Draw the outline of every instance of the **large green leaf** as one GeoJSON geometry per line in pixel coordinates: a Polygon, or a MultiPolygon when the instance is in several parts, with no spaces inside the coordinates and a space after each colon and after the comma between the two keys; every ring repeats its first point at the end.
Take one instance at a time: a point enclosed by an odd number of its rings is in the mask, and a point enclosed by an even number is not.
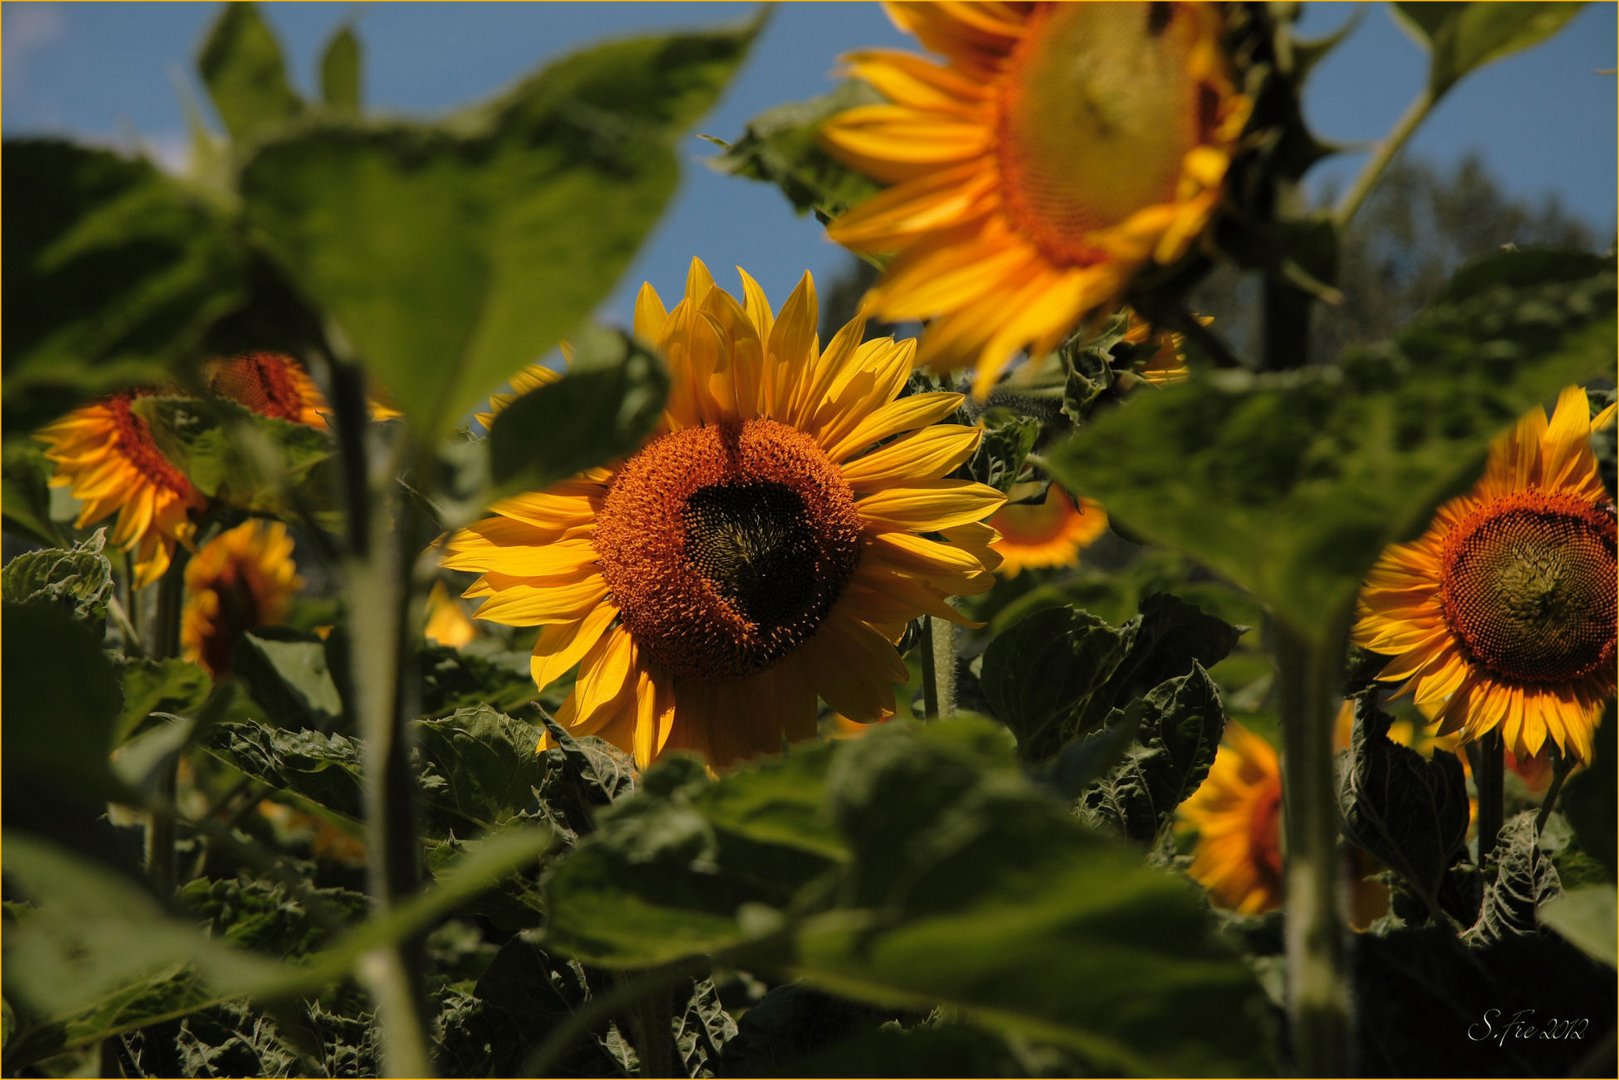
{"type": "Polygon", "coordinates": [[[86,400],[132,384],[162,383],[183,364],[198,357],[205,334],[218,319],[245,302],[244,259],[221,213],[147,162],[53,140],[7,140],[2,199],[10,211],[3,244],[3,286],[6,320],[4,424],[8,439],[24,434],[86,400]]]}
{"type": "Polygon", "coordinates": [[[1391,346],[1348,355],[1341,365],[1275,374],[1223,371],[1131,401],[1089,425],[1048,456],[1062,482],[1094,494],[1115,518],[1143,537],[1188,552],[1267,602],[1275,614],[1305,634],[1325,638],[1346,613],[1366,570],[1387,543],[1411,536],[1425,524],[1436,503],[1476,477],[1486,445],[1528,408],[1553,396],[1562,386],[1611,371],[1615,331],[1613,262],[1567,256],[1586,271],[1577,279],[1538,285],[1511,280],[1512,253],[1496,256],[1470,272],[1475,288],[1429,311],[1391,346]]]}
{"type": "Polygon", "coordinates": [[[1619,919],[1614,885],[1610,884],[1592,884],[1567,891],[1546,902],[1538,911],[1539,923],[1549,927],[1587,954],[1611,968],[1619,967],[1619,945],[1615,932],[1619,919]]]}
{"type": "Polygon", "coordinates": [[[1255,1008],[1257,987],[1236,957],[1211,938],[1206,905],[1185,882],[1144,865],[1137,851],[1077,822],[1062,803],[1023,778],[1003,730],[965,717],[923,727],[891,724],[851,742],[813,748],[713,781],[693,762],[674,762],[648,772],[642,792],[602,815],[599,831],[556,865],[547,883],[548,943],[581,959],[616,968],[649,966],[717,952],[753,970],[796,976],[847,998],[908,1010],[943,1004],[971,1022],[1074,1049],[1105,1070],[1219,1075],[1258,1067],[1262,1053],[1255,1008]]]}
{"type": "Polygon", "coordinates": [[[441,437],[506,378],[553,347],[608,294],[673,192],[678,176],[677,137],[710,106],[741,60],[756,30],[749,27],[618,41],[569,56],[482,107],[460,113],[439,126],[323,119],[261,146],[242,168],[241,189],[246,216],[309,299],[330,315],[339,347],[364,362],[428,439],[441,437]]]}
{"type": "Polygon", "coordinates": [[[233,138],[239,142],[249,140],[300,115],[304,104],[289,82],[285,61],[279,44],[254,3],[231,3],[223,6],[204,43],[197,64],[213,103],[233,138]]]}
{"type": "Polygon", "coordinates": [[[1581,3],[1443,2],[1416,3],[1399,1],[1391,6],[1396,18],[1430,54],[1429,88],[1436,98],[1473,70],[1539,43],[1554,35],[1585,5],[1581,3]]]}

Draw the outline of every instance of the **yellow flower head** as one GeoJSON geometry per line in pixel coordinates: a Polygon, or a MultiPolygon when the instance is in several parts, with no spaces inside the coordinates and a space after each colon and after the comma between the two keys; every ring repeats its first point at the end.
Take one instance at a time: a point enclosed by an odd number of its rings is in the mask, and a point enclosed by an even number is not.
{"type": "Polygon", "coordinates": [[[253,519],[224,532],[203,546],[185,567],[186,600],[182,616],[181,639],[183,655],[217,675],[229,672],[232,648],[245,631],[276,624],[285,618],[292,598],[303,585],[292,558],[293,542],[284,524],[253,519]]]}
{"type": "Polygon", "coordinates": [[[112,543],[133,553],[135,586],[141,588],[159,579],[169,566],[176,542],[189,546],[195,530],[189,512],[203,508],[205,501],[185,476],[162,453],[143,418],[131,408],[139,392],[122,392],[70,413],[39,431],[37,437],[47,444],[46,457],[56,465],[50,486],[66,486],[82,504],[74,527],[83,528],[116,514],[110,537],[112,543]]]}
{"type": "Polygon", "coordinates": [[[1612,423],[1612,407],[1592,420],[1585,390],[1572,386],[1561,393],[1550,421],[1538,406],[1493,444],[1485,475],[1470,493],[1445,503],[1419,539],[1387,548],[1367,577],[1352,640],[1391,659],[1378,677],[1412,693],[1419,708],[1441,721],[1441,733],[1459,732],[1465,742],[1497,729],[1518,759],[1534,758],[1548,742],[1589,762],[1594,727],[1615,685],[1615,510],[1599,479],[1589,441],[1593,428],[1612,423]]]}
{"type": "Polygon", "coordinates": [[[705,266],[693,260],[683,299],[670,311],[648,284],[638,298],[634,331],[667,356],[672,388],[661,422],[637,454],[551,488],[499,502],[492,517],[451,537],[444,566],[482,574],[466,595],[484,599],[476,617],[510,625],[541,626],[531,668],[540,689],[577,666],[577,679],[557,718],[577,734],[596,734],[630,751],[642,767],[671,749],[694,751],[719,767],[816,734],[817,698],[850,718],[869,722],[895,713],[893,685],[908,678],[896,645],[908,620],[923,613],[960,620],[944,597],[989,589],[984,518],[1004,500],[991,487],[943,477],[970,457],[981,436],[976,428],[936,424],[962,404],[958,393],[900,395],[912,368],[914,341],[863,340],[864,319],[846,325],[822,350],[816,334],[817,300],[808,274],[776,316],[759,286],[743,273],[743,303],[715,285],[705,266]]]}
{"type": "Polygon", "coordinates": [[[1228,722],[1225,737],[1208,775],[1196,792],[1177,810],[1183,827],[1196,828],[1198,835],[1189,874],[1209,891],[1215,903],[1243,914],[1257,914],[1279,907],[1283,901],[1282,780],[1278,754],[1265,739],[1234,722],[1228,722]]]}
{"type": "Polygon", "coordinates": [[[1010,578],[1025,569],[1076,565],[1082,551],[1107,532],[1107,517],[1100,504],[1088,499],[1077,499],[1053,482],[1040,503],[1012,503],[1002,507],[990,520],[990,525],[1001,535],[990,546],[1003,559],[999,571],[1010,578]]]}
{"type": "Polygon", "coordinates": [[[822,139],[835,155],[890,187],[833,222],[831,237],[855,250],[895,256],[867,302],[886,319],[931,319],[920,360],[942,368],[976,366],[975,391],[982,395],[1020,348],[1045,354],[1090,313],[1115,304],[1137,271],[1178,259],[1207,225],[1220,201],[1230,158],[1250,112],[1250,102],[1236,91],[1221,43],[1222,16],[1212,3],[889,3],[893,21],[947,61],[942,65],[902,52],[871,50],[849,55],[850,73],[874,86],[889,102],[846,110],[822,128],[822,139]]]}

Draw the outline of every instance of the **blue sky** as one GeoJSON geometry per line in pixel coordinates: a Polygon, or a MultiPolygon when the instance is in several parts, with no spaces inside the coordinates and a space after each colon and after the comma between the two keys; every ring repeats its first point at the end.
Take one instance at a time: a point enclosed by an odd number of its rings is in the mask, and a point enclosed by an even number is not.
{"type": "MultiPolygon", "coordinates": [[[[356,21],[366,52],[364,91],[368,105],[392,112],[429,115],[494,94],[539,63],[582,45],[619,34],[735,21],[749,16],[755,5],[726,3],[444,4],[271,3],[267,14],[290,56],[295,80],[312,92],[321,44],[344,21],[356,21]]],[[[191,61],[215,9],[211,4],[74,4],[6,3],[0,6],[4,44],[4,134],[64,133],[179,160],[184,142],[179,87],[196,92],[191,61]]],[[[1445,163],[1474,150],[1509,191],[1532,197],[1553,194],[1600,229],[1613,227],[1615,213],[1615,77],[1616,26],[1614,4],[1592,4],[1551,42],[1480,71],[1455,89],[1414,139],[1409,153],[1445,163]]],[[[783,198],[769,187],[713,173],[699,163],[712,149],[693,137],[681,193],[604,310],[606,317],[627,322],[635,289],[644,278],[667,294],[678,291],[690,256],[701,256],[726,281],[732,265],[746,266],[779,303],[805,268],[831,275],[846,259],[812,219],[795,218],[783,198]]],[[[858,46],[910,46],[873,3],[781,3],[741,74],[697,131],[732,138],[756,111],[828,90],[839,53],[858,46]]],[[[1365,8],[1362,22],[1347,42],[1323,64],[1308,90],[1307,114],[1321,136],[1346,143],[1373,141],[1391,125],[1423,82],[1426,58],[1380,5],[1306,4],[1305,30],[1324,34],[1365,8]]],[[[1351,176],[1364,155],[1348,153],[1318,169],[1313,178],[1351,176]]]]}

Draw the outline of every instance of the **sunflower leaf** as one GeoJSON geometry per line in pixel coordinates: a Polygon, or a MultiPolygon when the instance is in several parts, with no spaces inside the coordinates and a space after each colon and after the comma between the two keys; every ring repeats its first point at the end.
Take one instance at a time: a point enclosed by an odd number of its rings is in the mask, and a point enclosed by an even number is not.
{"type": "Polygon", "coordinates": [[[357,112],[361,104],[361,67],[362,59],[360,43],[352,26],[344,26],[331,37],[323,50],[320,67],[322,96],[327,107],[340,111],[357,112]]]}
{"type": "Polygon", "coordinates": [[[1197,665],[1212,666],[1228,655],[1243,631],[1172,596],[1157,593],[1141,600],[1138,616],[1115,628],[1094,615],[1067,607],[1037,611],[992,639],[983,657],[981,683],[993,714],[1017,735],[1020,757],[1031,762],[1048,762],[1071,741],[1104,728],[1120,709],[1168,681],[1192,671],[1197,665]]]}
{"type": "Polygon", "coordinates": [[[242,681],[255,703],[278,725],[287,728],[310,727],[325,730],[333,729],[344,710],[331,670],[326,643],[312,633],[303,633],[280,627],[264,627],[244,633],[238,638],[231,652],[231,671],[242,681]]]}
{"type": "Polygon", "coordinates": [[[821,146],[818,133],[823,123],[837,113],[859,106],[881,103],[884,99],[864,81],[849,79],[827,95],[775,107],[756,116],[746,125],[743,136],[731,144],[710,137],[723,151],[707,161],[717,171],[776,184],[800,214],[812,211],[823,221],[829,221],[875,193],[879,184],[836,159],[821,146]]]}
{"type": "Polygon", "coordinates": [[[1533,46],[1556,34],[1585,5],[1581,3],[1546,3],[1529,5],[1501,2],[1445,3],[1396,2],[1390,6],[1397,20],[1430,54],[1429,90],[1436,99],[1471,71],[1511,54],[1533,46]]]}
{"type": "Polygon", "coordinates": [[[1520,280],[1507,266],[1520,255],[1508,252],[1460,274],[1491,283],[1464,297],[1432,307],[1389,347],[1349,353],[1339,365],[1269,375],[1225,370],[1133,400],[1088,424],[1046,456],[1054,475],[1067,486],[1079,485],[1107,506],[1111,518],[1149,540],[1186,551],[1268,604],[1274,614],[1322,645],[1340,633],[1365,572],[1387,543],[1409,537],[1426,523],[1435,505],[1476,477],[1488,442],[1526,410],[1571,383],[1596,376],[1611,366],[1616,282],[1611,259],[1574,280],[1520,280]]]}
{"type": "Polygon", "coordinates": [[[485,499],[521,490],[541,490],[582,471],[634,452],[660,417],[669,391],[669,378],[661,359],[625,334],[592,327],[574,338],[575,362],[561,379],[539,387],[516,399],[496,417],[488,435],[489,467],[494,487],[485,499]]]}
{"type": "Polygon", "coordinates": [[[1225,727],[1225,713],[1217,686],[1202,667],[1194,661],[1191,673],[1164,682],[1126,708],[1123,718],[1113,723],[1133,735],[1123,754],[1123,760],[1085,788],[1077,801],[1081,817],[1094,825],[1111,828],[1142,844],[1152,845],[1173,817],[1177,807],[1202,785],[1214,761],[1225,727]]]}
{"type": "Polygon", "coordinates": [[[225,4],[209,32],[198,59],[198,68],[218,113],[233,138],[240,142],[258,137],[268,129],[296,118],[304,109],[304,103],[290,84],[281,47],[254,3],[225,4]]]}
{"type": "Polygon", "coordinates": [[[124,701],[115,726],[115,741],[121,744],[134,734],[152,714],[160,712],[185,715],[192,713],[204,703],[212,686],[208,673],[196,664],[185,660],[171,658],[161,661],[146,659],[125,659],[118,672],[124,701]]]}
{"type": "Polygon", "coordinates": [[[20,603],[41,603],[60,607],[78,620],[99,623],[105,620],[108,602],[113,593],[111,565],[104,553],[106,529],[98,529],[93,535],[66,550],[51,548],[22,553],[6,564],[0,576],[0,586],[8,600],[20,603]]]}
{"type": "Polygon", "coordinates": [[[855,1002],[908,1011],[943,1004],[969,1022],[1065,1047],[1105,1070],[1233,1072],[1258,1066],[1256,986],[1236,958],[1212,939],[1205,904],[1182,881],[1144,866],[1137,851],[1077,822],[1062,803],[1024,777],[1004,730],[982,720],[959,718],[920,727],[891,723],[853,741],[810,747],[714,781],[695,761],[676,759],[648,770],[642,790],[600,816],[598,831],[556,864],[547,882],[547,946],[610,968],[640,968],[718,954],[756,972],[792,977],[855,1002]],[[1178,1039],[1157,1037],[1173,1020],[1178,1039]]]}
{"type": "Polygon", "coordinates": [[[1478,919],[1463,935],[1463,940],[1476,944],[1485,944],[1506,938],[1538,934],[1540,925],[1539,908],[1562,892],[1561,882],[1550,854],[1543,850],[1534,811],[1525,811],[1508,820],[1501,829],[1493,857],[1495,878],[1486,882],[1478,919]]]}
{"type": "Polygon", "coordinates": [[[61,547],[67,543],[51,514],[52,493],[49,483],[55,467],[45,456],[44,449],[38,443],[18,440],[3,449],[3,492],[0,497],[6,528],[18,530],[30,539],[50,547],[61,547]]]}
{"type": "Polygon", "coordinates": [[[1539,924],[1549,927],[1589,956],[1612,968],[1619,967],[1619,952],[1616,948],[1614,928],[1619,919],[1614,885],[1610,883],[1581,886],[1563,893],[1543,903],[1538,912],[1539,924]]]}
{"type": "Polygon", "coordinates": [[[308,298],[330,316],[334,348],[367,366],[429,444],[435,443],[526,361],[545,355],[607,296],[673,193],[678,177],[677,139],[714,101],[746,53],[757,23],[736,28],[620,40],[569,55],[494,100],[433,125],[390,122],[365,123],[330,113],[259,144],[242,168],[240,186],[245,219],[308,298]]]}
{"type": "Polygon", "coordinates": [[[198,357],[205,335],[218,318],[239,307],[246,298],[245,263],[223,214],[148,162],[56,140],[6,140],[2,201],[14,211],[3,241],[4,293],[8,313],[4,357],[4,427],[8,439],[27,433],[83,402],[131,385],[163,383],[198,357]]]}
{"type": "Polygon", "coordinates": [[[1616,708],[1611,699],[1594,733],[1594,755],[1589,767],[1574,774],[1568,781],[1561,799],[1561,808],[1573,827],[1581,849],[1603,867],[1610,882],[1616,877],[1616,839],[1613,809],[1619,802],[1619,792],[1616,788],[1615,749],[1616,708]]]}
{"type": "Polygon", "coordinates": [[[1377,707],[1375,690],[1356,697],[1354,726],[1349,751],[1338,762],[1337,795],[1347,838],[1392,868],[1423,897],[1433,915],[1439,915],[1439,892],[1448,869],[1464,854],[1470,814],[1464,772],[1455,754],[1438,753],[1430,758],[1389,740],[1388,731],[1392,718],[1377,707]]]}

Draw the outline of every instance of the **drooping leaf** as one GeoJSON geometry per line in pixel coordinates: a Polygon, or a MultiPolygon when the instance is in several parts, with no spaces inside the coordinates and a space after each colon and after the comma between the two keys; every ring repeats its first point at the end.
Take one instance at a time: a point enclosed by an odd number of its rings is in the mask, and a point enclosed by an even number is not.
{"type": "Polygon", "coordinates": [[[1530,936],[1539,933],[1539,907],[1562,893],[1561,883],[1551,856],[1542,849],[1533,811],[1526,811],[1509,819],[1502,827],[1493,858],[1495,869],[1494,879],[1486,881],[1478,921],[1464,934],[1464,940],[1477,944],[1485,944],[1516,936],[1530,936]]]}
{"type": "Polygon", "coordinates": [[[33,540],[56,548],[66,543],[51,515],[51,489],[48,484],[55,468],[45,456],[43,447],[36,443],[18,440],[3,448],[3,490],[0,494],[0,502],[6,528],[20,531],[33,540]]]}
{"type": "Polygon", "coordinates": [[[1616,906],[1616,896],[1613,884],[1597,884],[1571,889],[1545,902],[1537,912],[1540,925],[1549,927],[1589,956],[1611,968],[1619,968],[1619,943],[1616,939],[1616,928],[1619,924],[1619,910],[1616,906]]]}
{"type": "Polygon", "coordinates": [[[1615,288],[1611,261],[1598,272],[1548,285],[1495,284],[1429,311],[1389,348],[1350,354],[1341,365],[1276,374],[1223,371],[1131,401],[1092,422],[1047,456],[1054,474],[1105,502],[1111,517],[1147,539],[1189,552],[1269,604],[1274,613],[1308,636],[1326,639],[1344,617],[1369,565],[1388,542],[1411,536],[1424,525],[1435,504],[1476,476],[1488,440],[1510,426],[1522,412],[1573,382],[1595,376],[1610,366],[1615,288]]]}
{"type": "Polygon", "coordinates": [[[984,654],[981,684],[994,714],[1018,736],[1020,757],[1033,762],[1047,761],[1074,738],[1100,729],[1114,712],[1166,681],[1190,672],[1195,663],[1210,667],[1228,655],[1242,631],[1174,597],[1160,594],[1143,599],[1137,617],[1116,628],[1087,613],[1065,608],[1040,610],[994,638],[984,654]]]}
{"type": "Polygon", "coordinates": [[[398,123],[359,125],[331,116],[261,146],[243,167],[241,188],[246,218],[310,299],[331,316],[346,350],[366,365],[429,442],[434,442],[526,362],[543,356],[606,296],[672,193],[678,175],[677,136],[712,104],[745,52],[757,28],[753,27],[623,40],[573,54],[486,105],[459,114],[441,126],[398,123]]]}
{"type": "Polygon", "coordinates": [[[358,820],[362,816],[361,751],[359,742],[346,736],[310,730],[284,730],[256,722],[234,722],[217,725],[201,743],[207,751],[242,772],[277,789],[288,791],[341,815],[358,820]]]}
{"type": "Polygon", "coordinates": [[[51,139],[6,140],[2,200],[12,211],[3,244],[3,294],[8,315],[4,356],[4,426],[8,440],[25,434],[83,402],[130,385],[159,384],[197,358],[204,336],[216,321],[245,302],[244,260],[221,212],[146,162],[51,139]]]}
{"type": "Polygon", "coordinates": [[[1120,762],[1082,791],[1079,800],[1080,813],[1090,823],[1115,829],[1136,842],[1151,844],[1173,817],[1176,808],[1201,785],[1213,763],[1225,728],[1225,714],[1218,689],[1207,672],[1194,661],[1191,673],[1164,682],[1126,708],[1123,717],[1113,723],[1132,734],[1120,762]]]}
{"type": "Polygon", "coordinates": [[[1426,900],[1435,915],[1439,911],[1438,898],[1445,874],[1464,853],[1470,814],[1464,772],[1454,753],[1436,753],[1430,757],[1390,741],[1388,731],[1392,718],[1377,707],[1374,691],[1357,696],[1349,752],[1338,761],[1337,796],[1347,838],[1385,863],[1426,900]]]}
{"type": "Polygon", "coordinates": [[[48,548],[24,553],[12,559],[0,574],[0,589],[7,600],[16,603],[43,604],[60,608],[77,620],[98,624],[106,618],[108,600],[113,596],[111,565],[104,552],[106,529],[98,529],[93,535],[68,549],[48,548]]]}
{"type": "Polygon", "coordinates": [[[825,222],[876,193],[878,183],[838,161],[821,146],[818,133],[823,123],[837,113],[858,106],[882,103],[883,99],[864,81],[847,80],[832,92],[810,100],[782,105],[763,112],[748,123],[742,137],[732,144],[719,143],[724,151],[707,162],[718,171],[776,184],[800,214],[813,210],[825,222]]]}
{"type": "Polygon", "coordinates": [[[1543,3],[1528,5],[1505,2],[1467,2],[1423,3],[1397,2],[1390,6],[1398,21],[1430,54],[1429,84],[1431,93],[1437,98],[1471,71],[1511,54],[1533,46],[1556,34],[1585,5],[1581,3],[1543,3]]]}
{"type": "Polygon", "coordinates": [[[199,53],[198,68],[215,107],[232,137],[240,143],[253,139],[298,116],[303,110],[304,104],[289,82],[282,49],[254,3],[224,4],[199,53]]]}
{"type": "Polygon", "coordinates": [[[583,470],[634,452],[659,418],[668,394],[669,379],[661,360],[630,338],[612,331],[591,329],[574,339],[575,363],[562,379],[521,396],[497,416],[489,433],[490,474],[497,492],[544,489],[583,470]]]}
{"type": "Polygon", "coordinates": [[[353,27],[346,24],[332,36],[323,50],[320,69],[323,100],[328,107],[336,110],[358,112],[361,105],[361,85],[362,57],[360,44],[353,27]]]}
{"type": "Polygon", "coordinates": [[[994,407],[985,411],[979,420],[983,430],[982,440],[965,467],[971,478],[1004,492],[1009,492],[1042,430],[1039,420],[1004,407],[994,407]]]}

